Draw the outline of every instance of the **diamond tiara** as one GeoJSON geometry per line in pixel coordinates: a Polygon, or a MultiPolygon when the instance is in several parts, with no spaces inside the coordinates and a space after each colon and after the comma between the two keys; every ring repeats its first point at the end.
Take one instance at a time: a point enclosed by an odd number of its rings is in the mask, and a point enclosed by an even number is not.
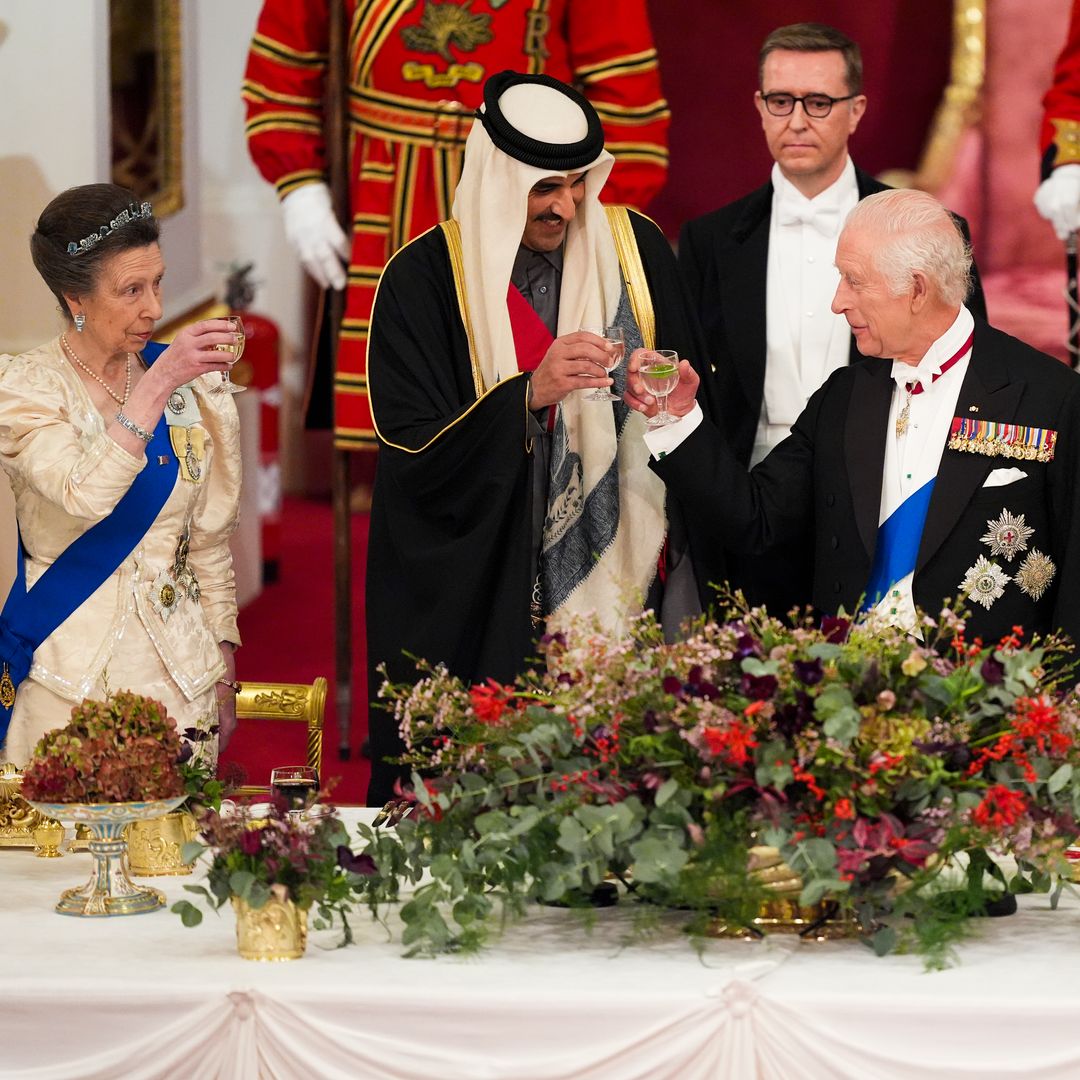
{"type": "Polygon", "coordinates": [[[140,205],[132,204],[115,218],[107,225],[103,225],[97,232],[93,232],[78,243],[70,242],[67,247],[67,253],[72,256],[77,256],[89,251],[112,232],[135,220],[148,218],[153,216],[152,208],[150,202],[144,202],[140,205]]]}

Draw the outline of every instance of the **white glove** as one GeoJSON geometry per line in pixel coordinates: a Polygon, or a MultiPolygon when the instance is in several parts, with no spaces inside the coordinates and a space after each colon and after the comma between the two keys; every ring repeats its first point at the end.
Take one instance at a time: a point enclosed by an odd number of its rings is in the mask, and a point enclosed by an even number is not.
{"type": "Polygon", "coordinates": [[[333,212],[330,193],[326,183],[304,184],[286,196],[281,203],[287,239],[298,255],[306,271],[323,288],[344,289],[346,282],[346,275],[342,265],[349,260],[350,245],[333,212]]]}
{"type": "Polygon", "coordinates": [[[1039,213],[1051,223],[1059,239],[1066,240],[1069,233],[1080,228],[1080,164],[1068,164],[1054,169],[1049,177],[1041,183],[1034,196],[1034,203],[1039,213]]]}

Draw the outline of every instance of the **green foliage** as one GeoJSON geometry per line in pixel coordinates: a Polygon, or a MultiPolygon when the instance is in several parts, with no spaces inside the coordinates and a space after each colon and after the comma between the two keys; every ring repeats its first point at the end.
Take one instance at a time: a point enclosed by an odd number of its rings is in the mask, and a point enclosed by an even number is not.
{"type": "Polygon", "coordinates": [[[639,618],[625,638],[612,637],[587,619],[542,642],[546,668],[504,686],[492,680],[472,686],[422,663],[416,685],[383,687],[404,737],[413,786],[408,813],[392,832],[361,827],[360,844],[379,872],[353,882],[359,898],[377,918],[399,904],[407,955],[475,950],[534,901],[575,903],[613,875],[643,904],[684,911],[692,934],[714,925],[749,926],[781,875],[784,893],[807,907],[827,901],[858,923],[873,951],[918,950],[931,968],[948,964],[970,918],[1004,890],[1049,889],[1065,847],[1080,830],[1078,701],[1057,686],[1063,647],[1053,640],[1025,647],[1012,638],[988,647],[966,644],[963,623],[950,611],[923,623],[924,641],[917,643],[896,629],[850,627],[844,619],[790,626],[740,606],[723,623],[699,621],[671,645],[650,613],[639,618]],[[1023,870],[1007,883],[982,850],[988,843],[1017,855],[1023,870]],[[957,864],[967,867],[959,881],[949,878],[957,864]]]}
{"type": "MultiPolygon", "coordinates": [[[[354,885],[366,875],[375,873],[375,864],[369,856],[356,856],[348,845],[348,833],[332,809],[311,819],[290,816],[284,806],[275,800],[263,816],[254,817],[249,807],[238,807],[226,816],[208,809],[199,816],[199,828],[206,842],[192,841],[183,845],[182,858],[192,862],[208,851],[210,856],[204,885],[185,885],[185,890],[198,897],[211,909],[217,910],[233,898],[242,899],[258,910],[274,896],[293,901],[299,908],[316,910],[314,925],[318,930],[341,923],[343,946],[353,940],[347,916],[354,901],[354,885]]],[[[180,916],[185,926],[197,926],[203,918],[199,909],[187,899],[176,902],[171,910],[180,916]]]]}

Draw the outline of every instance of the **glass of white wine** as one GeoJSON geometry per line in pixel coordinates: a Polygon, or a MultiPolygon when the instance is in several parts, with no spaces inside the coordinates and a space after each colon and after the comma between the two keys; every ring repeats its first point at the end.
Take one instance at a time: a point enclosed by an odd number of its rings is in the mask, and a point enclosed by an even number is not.
{"type": "Polygon", "coordinates": [[[668,395],[679,385],[679,357],[675,350],[651,350],[642,354],[639,374],[648,392],[657,398],[659,407],[657,414],[645,422],[651,427],[660,427],[675,422],[678,418],[667,412],[668,395]]]}
{"type": "MultiPolygon", "coordinates": [[[[233,358],[230,364],[230,368],[240,359],[244,352],[246,336],[244,325],[240,316],[230,315],[225,318],[230,324],[235,337],[234,344],[219,344],[214,346],[215,351],[229,352],[233,354],[233,358]]],[[[221,372],[221,382],[210,392],[236,394],[244,391],[247,387],[233,383],[230,377],[230,370],[221,372]]]]}
{"type": "MultiPolygon", "coordinates": [[[[591,333],[603,338],[605,350],[607,354],[607,362],[603,365],[606,373],[610,375],[619,365],[622,361],[625,353],[625,341],[623,328],[619,326],[601,327],[581,327],[582,331],[591,333]]],[[[621,397],[611,392],[608,388],[598,387],[583,400],[604,402],[613,401],[620,401],[621,397]]]]}

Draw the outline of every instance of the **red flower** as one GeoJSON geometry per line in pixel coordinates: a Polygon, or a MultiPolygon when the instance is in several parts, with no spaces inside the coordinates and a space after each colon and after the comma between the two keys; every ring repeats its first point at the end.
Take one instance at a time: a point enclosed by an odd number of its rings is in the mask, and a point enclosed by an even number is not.
{"type": "Polygon", "coordinates": [[[489,678],[486,684],[473,685],[470,689],[473,710],[480,721],[486,724],[497,724],[505,711],[512,704],[513,688],[504,687],[495,680],[489,678]]]}
{"type": "Polygon", "coordinates": [[[990,788],[973,812],[973,818],[976,823],[983,827],[999,830],[1016,823],[1027,809],[1027,801],[1023,793],[1012,791],[1004,785],[998,784],[990,788]]]}
{"type": "Polygon", "coordinates": [[[848,820],[854,820],[855,814],[854,808],[849,798],[842,798],[836,802],[834,809],[834,813],[837,818],[848,820]]]}
{"type": "Polygon", "coordinates": [[[754,732],[750,726],[742,726],[736,720],[727,729],[707,727],[702,731],[709,752],[714,756],[724,756],[730,763],[740,766],[745,765],[750,757],[749,751],[759,745],[753,738],[754,732]]]}
{"type": "Polygon", "coordinates": [[[260,829],[245,829],[240,838],[240,846],[241,850],[245,855],[252,856],[258,855],[262,847],[262,837],[260,829]]]}

